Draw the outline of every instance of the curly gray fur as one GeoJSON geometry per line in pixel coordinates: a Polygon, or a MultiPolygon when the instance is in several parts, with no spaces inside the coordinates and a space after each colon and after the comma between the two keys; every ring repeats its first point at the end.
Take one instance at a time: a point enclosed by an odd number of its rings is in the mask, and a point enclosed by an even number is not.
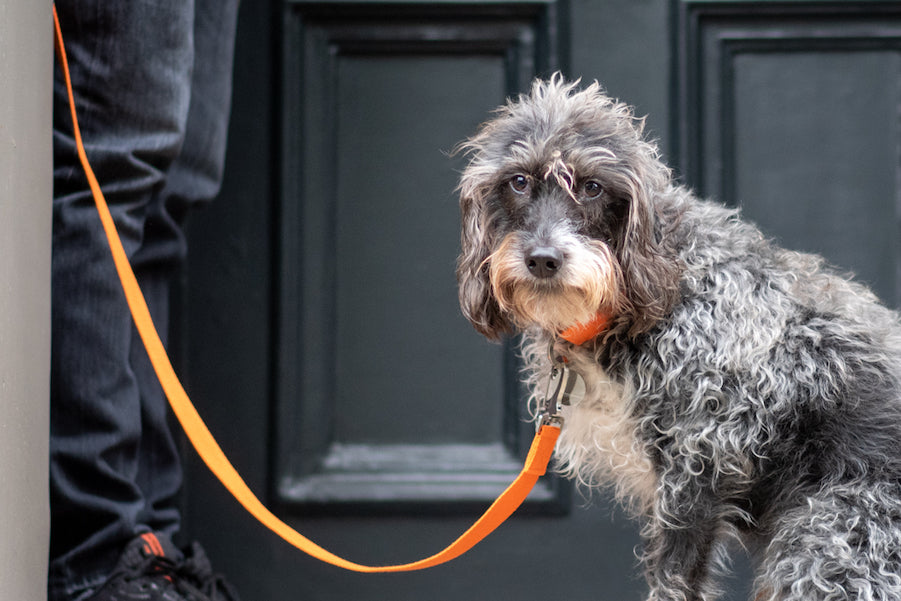
{"type": "Polygon", "coordinates": [[[610,485],[643,522],[643,560],[652,601],[707,601],[717,598],[717,574],[725,569],[727,540],[737,537],[755,555],[758,572],[753,598],[763,601],[901,600],[901,325],[898,314],[882,306],[868,289],[834,272],[819,257],[780,249],[734,211],[698,198],[675,183],[629,108],[606,97],[596,83],[584,89],[556,77],[535,83],[531,93],[509,103],[464,146],[471,158],[461,180],[462,252],[458,266],[461,306],[476,328],[491,339],[515,330],[524,332],[523,354],[533,397],[542,394],[548,371],[547,347],[565,326],[603,309],[613,316],[609,331],[581,346],[555,342],[586,382],[586,398],[568,409],[557,452],[559,469],[589,486],[610,485]],[[552,274],[535,275],[527,263],[537,249],[556,248],[552,274]]]}

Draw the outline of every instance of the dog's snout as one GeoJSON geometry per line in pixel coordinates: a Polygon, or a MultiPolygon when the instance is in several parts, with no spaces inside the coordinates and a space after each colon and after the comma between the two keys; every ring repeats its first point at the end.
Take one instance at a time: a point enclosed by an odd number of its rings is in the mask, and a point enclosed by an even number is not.
{"type": "Polygon", "coordinates": [[[525,262],[530,273],[537,278],[549,278],[556,275],[563,265],[563,254],[557,249],[553,247],[536,247],[529,252],[525,258],[525,262]]]}

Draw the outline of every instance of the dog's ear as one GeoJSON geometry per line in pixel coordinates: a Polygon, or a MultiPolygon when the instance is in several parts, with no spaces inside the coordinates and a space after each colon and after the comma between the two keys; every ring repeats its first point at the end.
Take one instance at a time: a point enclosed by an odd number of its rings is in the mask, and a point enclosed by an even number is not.
{"type": "Polygon", "coordinates": [[[669,181],[669,176],[662,165],[656,165],[643,174],[636,173],[631,186],[631,196],[627,221],[618,250],[618,258],[622,269],[629,325],[628,334],[633,337],[652,328],[669,313],[678,298],[679,288],[680,264],[674,253],[666,250],[660,235],[653,199],[655,195],[661,194],[669,181]]]}
{"type": "Polygon", "coordinates": [[[460,203],[462,216],[461,252],[457,265],[457,275],[459,298],[463,313],[479,332],[492,340],[499,340],[502,335],[513,331],[512,325],[502,312],[493,294],[489,278],[489,269],[488,258],[494,250],[495,235],[484,205],[483,193],[467,185],[467,179],[465,174],[461,189],[460,203]]]}

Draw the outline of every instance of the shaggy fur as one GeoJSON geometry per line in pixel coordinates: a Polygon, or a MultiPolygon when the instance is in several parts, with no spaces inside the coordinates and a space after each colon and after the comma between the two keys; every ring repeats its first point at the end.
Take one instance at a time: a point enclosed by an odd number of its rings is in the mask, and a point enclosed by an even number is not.
{"type": "Polygon", "coordinates": [[[778,248],[732,210],[699,199],[675,183],[629,107],[607,98],[596,83],[584,89],[555,77],[504,107],[463,148],[471,157],[460,184],[463,230],[458,275],[462,311],[480,332],[493,339],[518,330],[524,334],[523,352],[534,400],[544,392],[550,368],[547,349],[552,342],[587,383],[584,399],[567,408],[556,458],[562,471],[589,486],[608,485],[643,520],[643,559],[652,601],[711,600],[717,598],[717,573],[725,568],[727,542],[736,537],[753,552],[758,570],[754,598],[770,601],[896,601],[901,598],[901,333],[898,314],[882,306],[866,288],[838,275],[817,257],[778,248]],[[586,320],[600,310],[613,316],[608,331],[579,347],[556,339],[562,329],[586,320]]]}

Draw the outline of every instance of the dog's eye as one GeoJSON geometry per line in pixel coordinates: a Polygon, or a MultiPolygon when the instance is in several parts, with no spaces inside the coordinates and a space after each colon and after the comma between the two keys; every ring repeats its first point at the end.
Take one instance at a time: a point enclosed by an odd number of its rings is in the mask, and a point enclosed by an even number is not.
{"type": "Polygon", "coordinates": [[[523,194],[528,190],[529,186],[529,179],[526,175],[518,174],[509,179],[509,184],[513,191],[519,194],[523,194]]]}
{"type": "Polygon", "coordinates": [[[583,193],[584,197],[590,199],[594,199],[600,196],[603,192],[603,188],[599,182],[593,180],[589,180],[583,184],[583,193]]]}

